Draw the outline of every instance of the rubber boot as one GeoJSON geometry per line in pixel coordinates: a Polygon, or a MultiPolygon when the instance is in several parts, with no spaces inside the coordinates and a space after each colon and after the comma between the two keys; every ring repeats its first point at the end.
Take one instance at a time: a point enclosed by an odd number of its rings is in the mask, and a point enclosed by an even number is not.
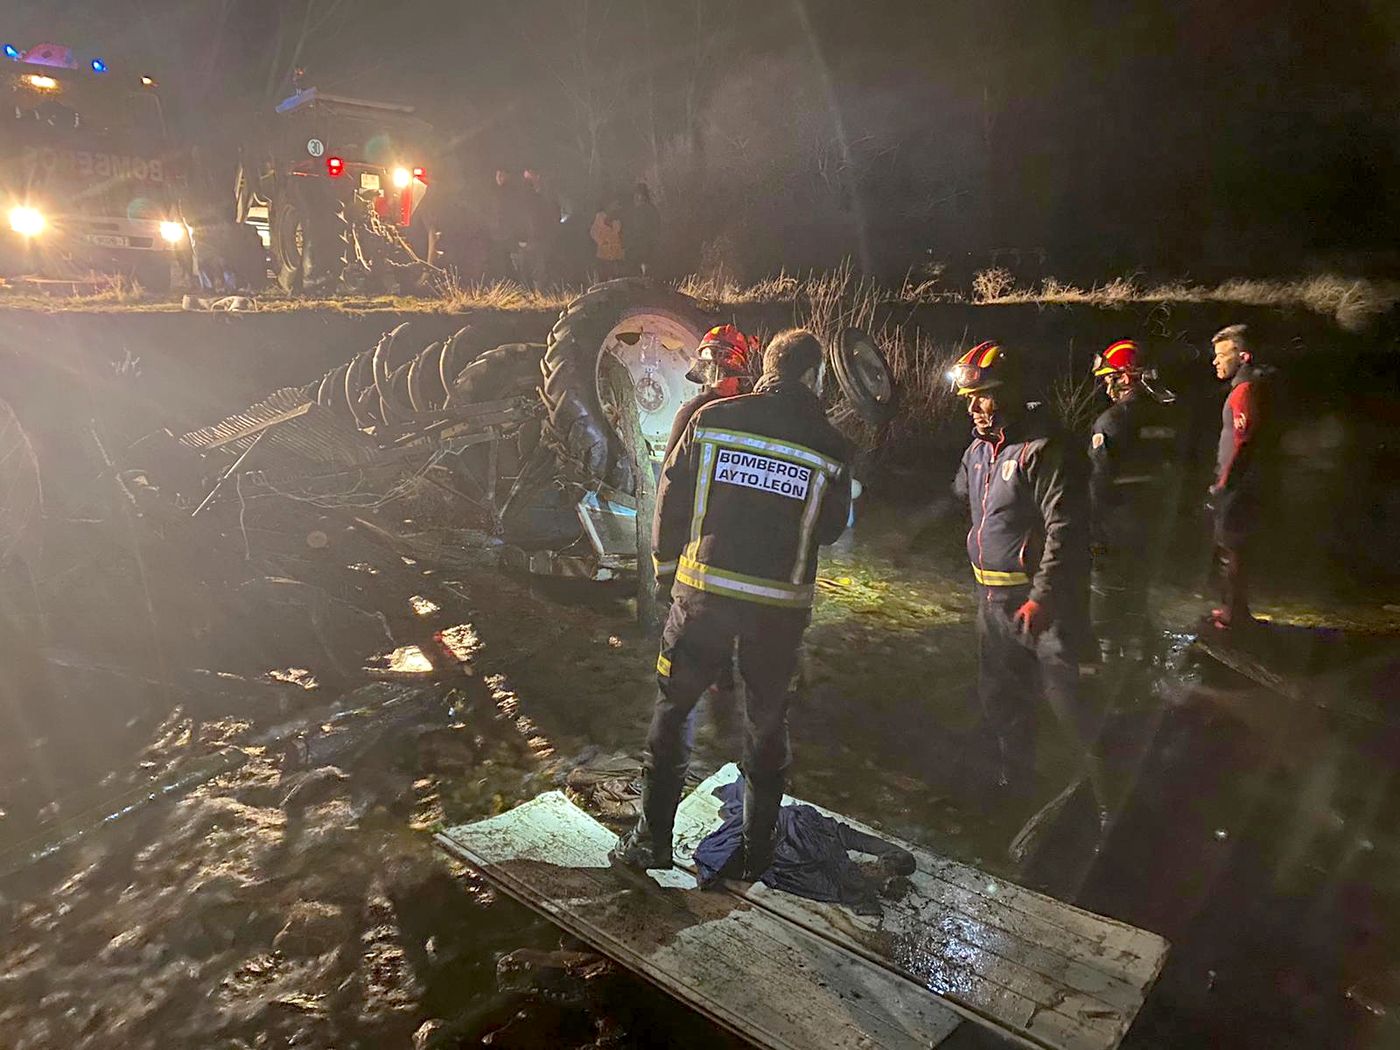
{"type": "Polygon", "coordinates": [[[773,864],[777,820],[783,794],[784,780],[782,775],[762,783],[745,773],[743,821],[744,858],[743,877],[746,881],[757,881],[773,864]]]}
{"type": "Polygon", "coordinates": [[[642,793],[642,812],[636,825],[621,837],[609,855],[613,861],[637,870],[665,870],[674,867],[672,848],[674,818],[684,782],[663,782],[651,773],[644,777],[642,793]]]}

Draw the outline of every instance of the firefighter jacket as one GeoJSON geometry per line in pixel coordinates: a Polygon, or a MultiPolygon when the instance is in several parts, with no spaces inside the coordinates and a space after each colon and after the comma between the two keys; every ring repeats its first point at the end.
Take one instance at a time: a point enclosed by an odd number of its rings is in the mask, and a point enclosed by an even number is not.
{"type": "Polygon", "coordinates": [[[1237,494],[1248,497],[1257,497],[1273,433],[1270,398],[1274,369],[1248,362],[1241,366],[1232,379],[1231,388],[1222,408],[1222,424],[1218,447],[1214,488],[1218,494],[1237,494]]]}
{"type": "MultiPolygon", "coordinates": [[[[680,440],[694,415],[699,409],[712,402],[734,394],[723,393],[714,386],[706,386],[702,391],[681,405],[674,416],[663,459],[669,459],[670,454],[680,440]]],[[[751,391],[752,381],[744,379],[738,393],[747,393],[751,391]]]]}
{"type": "Polygon", "coordinates": [[[1097,547],[1126,550],[1140,547],[1162,535],[1172,516],[1172,502],[1178,491],[1179,468],[1186,451],[1182,443],[1188,434],[1174,405],[1163,404],[1147,392],[1135,387],[1101,414],[1093,424],[1089,446],[1091,514],[1091,542],[1097,547]]]}
{"type": "Polygon", "coordinates": [[[750,394],[714,401],[696,412],[663,468],[658,490],[653,545],[656,575],[663,584],[674,573],[676,586],[777,607],[808,609],[812,603],[818,546],[836,541],[846,527],[850,502],[850,446],[828,421],[818,397],[803,384],[764,377],[750,394]]]}
{"type": "Polygon", "coordinates": [[[1082,457],[1053,422],[1048,409],[1032,404],[1024,414],[993,435],[975,437],[962,459],[954,484],[955,495],[968,500],[972,522],[967,537],[967,549],[976,582],[989,587],[1030,586],[1029,598],[1054,609],[1073,610],[1080,599],[1087,574],[1087,496],[1082,457]]]}

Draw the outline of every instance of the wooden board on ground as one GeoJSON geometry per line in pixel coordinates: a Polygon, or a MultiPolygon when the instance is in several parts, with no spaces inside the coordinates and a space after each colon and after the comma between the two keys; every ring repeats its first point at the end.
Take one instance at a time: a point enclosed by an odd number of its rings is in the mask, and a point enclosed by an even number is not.
{"type": "MultiPolygon", "coordinates": [[[[1023,1042],[1058,1050],[1110,1050],[1121,1042],[1163,966],[1169,944],[1157,935],[1076,908],[918,848],[819,807],[814,809],[907,850],[917,859],[910,889],[901,899],[886,902],[883,917],[858,916],[843,906],[812,901],[755,883],[741,897],[936,993],[960,1013],[1023,1042]]],[[[739,770],[731,763],[686,797],[676,819],[677,862],[693,871],[690,856],[698,842],[720,825],[720,804],[713,791],[737,779],[739,770]]]]}
{"type": "Polygon", "coordinates": [[[941,1043],[959,1024],[958,1016],[928,990],[837,945],[824,937],[728,891],[701,892],[686,871],[658,872],[646,877],[611,866],[607,854],[617,837],[558,792],[549,792],[501,816],[443,831],[435,837],[444,849],[476,868],[493,884],[736,1034],[762,1046],[792,1050],[928,1049],[941,1043]]]}
{"type": "Polygon", "coordinates": [[[1266,665],[1257,654],[1238,644],[1230,636],[1216,637],[1203,632],[1192,643],[1195,649],[1233,671],[1292,700],[1304,700],[1304,691],[1301,682],[1293,676],[1282,674],[1266,665]]]}

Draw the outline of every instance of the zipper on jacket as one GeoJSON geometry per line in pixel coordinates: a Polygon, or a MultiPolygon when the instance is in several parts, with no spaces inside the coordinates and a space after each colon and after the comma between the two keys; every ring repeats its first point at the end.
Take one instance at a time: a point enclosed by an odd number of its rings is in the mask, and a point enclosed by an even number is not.
{"type": "MultiPolygon", "coordinates": [[[[977,531],[978,569],[985,570],[982,534],[985,524],[990,486],[995,472],[996,458],[1005,439],[1004,429],[999,435],[995,444],[992,449],[984,480],[981,507],[981,513],[977,531]]],[[[990,602],[991,595],[989,589],[987,597],[990,602]]]]}

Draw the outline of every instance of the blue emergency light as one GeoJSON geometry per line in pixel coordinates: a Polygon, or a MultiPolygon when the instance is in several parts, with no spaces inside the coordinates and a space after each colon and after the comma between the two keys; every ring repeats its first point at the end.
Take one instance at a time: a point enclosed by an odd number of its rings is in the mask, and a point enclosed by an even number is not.
{"type": "Polygon", "coordinates": [[[18,60],[20,56],[20,51],[14,44],[5,44],[3,48],[4,57],[14,60],[18,60]]]}
{"type": "Polygon", "coordinates": [[[91,62],[91,67],[94,73],[107,73],[108,68],[105,62],[99,58],[94,58],[91,62]]]}

